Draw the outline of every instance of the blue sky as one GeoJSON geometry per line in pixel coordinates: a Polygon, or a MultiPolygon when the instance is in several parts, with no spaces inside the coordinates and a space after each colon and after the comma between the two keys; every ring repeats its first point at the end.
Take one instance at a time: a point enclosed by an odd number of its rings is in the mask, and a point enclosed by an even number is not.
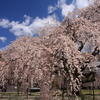
{"type": "Polygon", "coordinates": [[[80,9],[89,5],[89,4],[88,0],[0,0],[0,50],[4,49],[5,47],[11,43],[11,41],[13,41],[17,38],[15,37],[23,36],[29,34],[30,34],[34,37],[36,34],[36,28],[39,28],[44,27],[47,23],[52,24],[56,24],[52,21],[56,21],[57,23],[61,23],[63,18],[66,17],[69,11],[72,12],[73,12],[76,7],[80,9]],[[57,19],[59,20],[56,20],[57,19]]]}

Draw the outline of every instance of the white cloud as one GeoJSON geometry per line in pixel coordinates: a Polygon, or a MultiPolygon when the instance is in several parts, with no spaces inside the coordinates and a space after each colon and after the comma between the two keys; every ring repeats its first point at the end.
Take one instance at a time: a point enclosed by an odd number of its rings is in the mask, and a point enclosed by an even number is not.
{"type": "Polygon", "coordinates": [[[5,42],[7,38],[5,37],[0,37],[0,40],[3,42],[5,42]]]}
{"type": "Polygon", "coordinates": [[[21,24],[25,25],[29,25],[32,19],[30,16],[24,15],[25,21],[21,24]]]}
{"type": "Polygon", "coordinates": [[[55,15],[49,16],[46,17],[48,18],[42,18],[42,19],[38,17],[35,17],[37,18],[33,20],[30,16],[28,16],[24,15],[25,19],[26,20],[21,23],[18,21],[14,21],[10,22],[9,20],[5,19],[0,20],[0,26],[3,28],[9,28],[9,31],[15,35],[16,36],[20,36],[30,34],[33,36],[35,33],[36,35],[35,30],[35,29],[43,27],[46,25],[52,25],[50,24],[54,25],[55,24],[55,20],[58,24],[59,22],[56,21],[56,17],[55,15]]]}
{"type": "Polygon", "coordinates": [[[72,4],[68,5],[67,4],[63,4],[60,8],[62,9],[62,16],[66,17],[69,12],[73,12],[75,8],[76,7],[72,4]]]}
{"type": "Polygon", "coordinates": [[[92,3],[87,0],[73,0],[71,4],[67,5],[66,0],[58,0],[57,5],[53,6],[49,6],[48,9],[48,13],[52,13],[53,12],[59,8],[61,9],[61,13],[63,17],[66,17],[68,13],[69,12],[73,12],[75,8],[76,7],[80,9],[89,5],[90,3],[92,3]]]}
{"type": "Polygon", "coordinates": [[[0,47],[0,51],[6,50],[8,47],[6,46],[1,48],[0,47]]]}
{"type": "Polygon", "coordinates": [[[48,8],[48,13],[51,13],[57,9],[56,5],[55,7],[49,5],[48,8]]]}
{"type": "Polygon", "coordinates": [[[66,4],[66,0],[58,0],[57,5],[59,7],[65,4],[66,4]]]}
{"type": "Polygon", "coordinates": [[[67,16],[68,12],[73,12],[75,7],[73,4],[68,5],[66,4],[66,0],[58,0],[57,5],[56,4],[53,8],[53,6],[49,6],[48,9],[48,13],[51,13],[59,8],[61,9],[61,13],[63,17],[67,16]]]}
{"type": "Polygon", "coordinates": [[[6,28],[10,27],[9,22],[9,20],[5,19],[1,19],[0,22],[0,26],[4,28],[6,28]]]}
{"type": "Polygon", "coordinates": [[[75,3],[76,7],[80,9],[89,5],[91,3],[87,0],[76,0],[75,3]]]}
{"type": "Polygon", "coordinates": [[[47,18],[40,19],[38,16],[36,19],[35,18],[32,24],[31,23],[30,27],[38,28],[43,27],[46,25],[55,25],[56,24],[55,21],[58,23],[60,23],[56,21],[56,16],[54,15],[50,16],[47,16],[47,18]]]}
{"type": "Polygon", "coordinates": [[[18,22],[13,21],[9,24],[11,25],[10,32],[12,32],[14,35],[19,36],[28,34],[32,34],[31,30],[29,29],[29,25],[26,25],[26,19],[25,22],[20,23],[17,21],[18,22]]]}

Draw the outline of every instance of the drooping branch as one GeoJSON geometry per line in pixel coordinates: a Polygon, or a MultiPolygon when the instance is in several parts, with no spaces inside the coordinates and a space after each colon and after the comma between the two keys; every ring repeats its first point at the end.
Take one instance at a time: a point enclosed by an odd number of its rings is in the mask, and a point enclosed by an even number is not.
{"type": "Polygon", "coordinates": [[[99,52],[98,47],[95,47],[94,51],[92,53],[93,56],[97,56],[95,55],[99,54],[99,52]]]}
{"type": "Polygon", "coordinates": [[[82,41],[77,41],[80,43],[80,47],[77,49],[80,51],[83,49],[84,45],[82,41]]]}

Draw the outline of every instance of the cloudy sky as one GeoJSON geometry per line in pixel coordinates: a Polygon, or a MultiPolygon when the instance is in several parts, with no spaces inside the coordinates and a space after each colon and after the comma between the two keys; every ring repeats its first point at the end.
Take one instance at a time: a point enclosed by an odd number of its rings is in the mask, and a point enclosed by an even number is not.
{"type": "Polygon", "coordinates": [[[73,12],[76,7],[80,9],[89,5],[89,4],[88,0],[0,0],[0,50],[5,49],[6,46],[10,44],[10,42],[15,40],[17,38],[15,37],[23,36],[29,34],[34,37],[36,34],[35,29],[38,28],[45,26],[47,23],[51,24],[55,24],[53,22],[57,19],[58,19],[58,23],[61,23],[63,18],[66,17],[69,11],[72,12],[73,12]]]}

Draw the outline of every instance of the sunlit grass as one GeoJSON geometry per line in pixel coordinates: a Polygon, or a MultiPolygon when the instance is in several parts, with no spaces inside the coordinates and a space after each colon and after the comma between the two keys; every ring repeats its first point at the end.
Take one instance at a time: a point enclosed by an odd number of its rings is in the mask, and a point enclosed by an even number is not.
{"type": "MultiPolygon", "coordinates": [[[[85,89],[87,90],[82,90],[82,94],[93,94],[93,90],[91,90],[85,89]]],[[[94,94],[99,94],[100,96],[100,90],[94,90],[94,94]]]]}
{"type": "MultiPolygon", "coordinates": [[[[18,94],[14,92],[10,93],[6,92],[7,93],[2,93],[1,91],[0,96],[0,100],[26,100],[28,99],[26,99],[26,95],[25,97],[22,93],[19,93],[19,97],[18,94]]],[[[81,95],[74,99],[76,100],[82,100],[82,98],[85,100],[93,100],[93,94],[93,90],[82,90],[82,95],[81,95]],[[77,99],[77,98],[78,98],[79,99],[77,99]]],[[[40,92],[31,92],[30,96],[29,94],[29,99],[28,100],[35,100],[40,100],[40,92]]],[[[94,100],[100,100],[100,90],[94,90],[94,95],[95,93],[94,97],[95,99],[94,100]]],[[[58,96],[58,97],[62,98],[62,91],[57,94],[58,96]]],[[[67,97],[65,94],[64,97],[64,98],[68,98],[67,97]]],[[[67,99],[65,99],[65,100],[66,100],[67,99]]]]}

